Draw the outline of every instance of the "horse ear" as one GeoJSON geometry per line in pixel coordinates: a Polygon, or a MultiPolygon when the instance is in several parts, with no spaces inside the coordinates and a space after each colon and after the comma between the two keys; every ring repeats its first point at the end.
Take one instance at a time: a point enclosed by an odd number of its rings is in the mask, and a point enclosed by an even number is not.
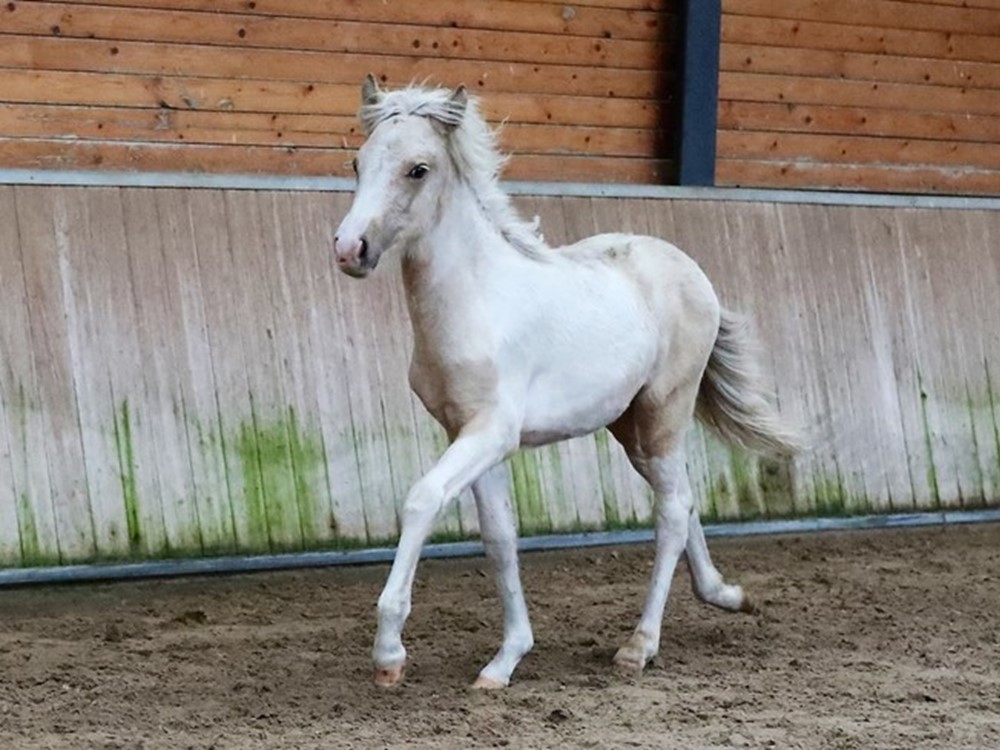
{"type": "Polygon", "coordinates": [[[381,97],[382,92],[374,75],[369,72],[366,77],[362,86],[361,95],[362,105],[372,105],[377,103],[381,97]]]}
{"type": "Polygon", "coordinates": [[[440,121],[450,130],[457,128],[460,124],[463,118],[468,105],[468,96],[465,84],[458,86],[452,93],[446,103],[446,114],[440,121]]]}
{"type": "Polygon", "coordinates": [[[461,84],[454,90],[449,99],[452,106],[464,113],[468,100],[467,90],[465,85],[461,84]]]}

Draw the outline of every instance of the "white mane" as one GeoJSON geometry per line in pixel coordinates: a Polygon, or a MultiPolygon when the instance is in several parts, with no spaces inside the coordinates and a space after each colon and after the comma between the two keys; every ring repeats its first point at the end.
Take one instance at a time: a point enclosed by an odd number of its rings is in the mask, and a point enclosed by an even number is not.
{"type": "Polygon", "coordinates": [[[447,127],[446,144],[461,176],[471,187],[486,216],[510,244],[520,251],[532,257],[540,257],[547,246],[538,230],[539,219],[527,223],[519,216],[508,195],[501,190],[497,180],[508,158],[497,149],[498,131],[491,129],[480,113],[477,100],[471,96],[464,107],[454,99],[450,90],[411,86],[404,89],[380,93],[376,101],[362,105],[359,115],[363,129],[369,136],[379,124],[394,117],[409,115],[425,116],[441,123],[447,127]]]}

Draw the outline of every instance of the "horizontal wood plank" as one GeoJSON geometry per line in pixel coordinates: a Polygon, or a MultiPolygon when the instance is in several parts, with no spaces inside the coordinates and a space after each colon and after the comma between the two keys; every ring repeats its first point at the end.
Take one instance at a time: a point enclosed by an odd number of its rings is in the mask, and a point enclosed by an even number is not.
{"type": "Polygon", "coordinates": [[[722,32],[717,177],[720,184],[770,187],[895,190],[915,192],[997,193],[996,173],[1000,168],[1000,13],[987,2],[952,4],[929,1],[864,0],[824,3],[813,0],[725,0],[722,32]]]}
{"type": "MultiPolygon", "coordinates": [[[[668,66],[676,18],[672,2],[620,0],[583,3],[578,7],[550,1],[500,0],[487,13],[469,1],[445,0],[438,4],[341,2],[333,0],[98,0],[94,2],[56,1],[15,2],[0,8],[0,132],[26,149],[22,163],[87,165],[97,169],[231,169],[269,173],[344,173],[345,151],[361,143],[355,118],[362,76],[372,71],[391,87],[422,79],[441,86],[464,83],[480,96],[485,116],[493,123],[506,122],[501,145],[520,156],[521,179],[590,178],[618,181],[662,181],[673,167],[655,159],[667,138],[661,128],[675,81],[668,66]],[[552,156],[578,159],[556,167],[552,156]],[[192,157],[178,158],[183,149],[191,149],[192,157]]],[[[4,158],[13,159],[14,147],[7,144],[4,158]]]]}
{"type": "Polygon", "coordinates": [[[952,7],[971,8],[983,8],[1000,10],[1000,0],[920,0],[926,4],[952,7]]]}
{"type": "Polygon", "coordinates": [[[839,0],[835,2],[825,2],[814,0],[781,0],[780,4],[772,0],[724,0],[724,14],[755,16],[774,19],[815,21],[852,26],[867,26],[896,30],[902,29],[959,32],[977,35],[1000,35],[1000,10],[969,7],[949,7],[905,0],[839,0]]]}
{"type": "Polygon", "coordinates": [[[513,0],[491,0],[488,12],[484,12],[479,4],[462,0],[438,0],[432,3],[403,0],[371,2],[345,2],[338,0],[167,0],[58,0],[59,4],[195,11],[252,16],[305,18],[373,23],[403,24],[503,31],[520,31],[589,37],[652,40],[659,39],[665,23],[668,27],[673,17],[658,10],[596,6],[570,7],[563,3],[533,2],[529,5],[513,0]]]}
{"type": "Polygon", "coordinates": [[[873,27],[723,14],[722,23],[722,43],[733,43],[869,53],[986,62],[1000,62],[1000,47],[995,36],[905,29],[888,29],[873,27]]]}
{"type": "Polygon", "coordinates": [[[886,192],[1000,195],[1000,171],[962,170],[926,167],[904,168],[896,165],[844,164],[825,164],[727,159],[719,159],[716,171],[716,183],[721,186],[804,189],[833,189],[886,192]]]}
{"type": "MultiPolygon", "coordinates": [[[[12,138],[61,138],[65,140],[113,141],[333,148],[357,148],[363,140],[355,117],[331,117],[285,114],[278,117],[264,113],[211,112],[103,107],[67,107],[32,105],[0,105],[0,133],[12,138]]],[[[508,123],[500,129],[502,148],[518,154],[579,154],[642,157],[654,154],[658,135],[655,129],[609,128],[508,123]]]]}
{"type": "Polygon", "coordinates": [[[952,87],[856,81],[807,77],[751,74],[730,71],[720,74],[719,94],[720,100],[775,102],[787,104],[818,104],[828,106],[848,106],[890,109],[993,115],[1000,115],[1000,91],[982,90],[970,90],[952,87]]]}
{"type": "Polygon", "coordinates": [[[718,134],[718,151],[720,158],[790,161],[807,161],[827,163],[946,166],[962,169],[1000,171],[1000,144],[970,143],[910,139],[772,132],[744,132],[725,130],[718,134]]]}
{"type": "MultiPolygon", "coordinates": [[[[577,2],[573,2],[573,6],[594,7],[601,7],[636,10],[675,12],[679,3],[678,0],[581,0],[577,2]]],[[[535,5],[539,0],[513,0],[526,5],[535,5]]],[[[974,2],[989,2],[997,0],[970,0],[974,2]]],[[[558,4],[565,5],[563,2],[558,4]]]]}
{"type": "MultiPolygon", "coordinates": [[[[301,84],[275,81],[169,78],[123,75],[98,75],[53,71],[0,70],[0,102],[38,103],[43,96],[43,103],[73,105],[155,107],[180,110],[225,111],[353,116],[357,107],[358,87],[345,84],[301,84]]],[[[659,113],[659,103],[645,100],[596,97],[526,96],[499,93],[483,97],[483,110],[488,119],[498,122],[508,118],[515,122],[547,123],[643,128],[655,127],[659,113]]]]}
{"type": "Polygon", "coordinates": [[[191,77],[273,80],[307,83],[344,83],[359,87],[366,74],[373,73],[391,87],[426,80],[454,86],[462,82],[477,92],[534,93],[572,95],[602,95],[630,98],[656,98],[665,95],[675,80],[669,71],[635,70],[557,65],[545,63],[496,63],[425,56],[400,56],[290,50],[253,49],[170,43],[135,42],[9,35],[0,33],[0,68],[191,77]]]}
{"type": "Polygon", "coordinates": [[[851,52],[729,43],[722,45],[720,53],[720,66],[722,70],[739,72],[843,78],[857,80],[910,83],[970,88],[1000,89],[1000,64],[981,63],[851,52]]]}
{"type": "Polygon", "coordinates": [[[1000,117],[954,113],[908,112],[897,110],[881,110],[870,107],[831,107],[807,104],[778,104],[755,102],[728,101],[719,102],[719,126],[721,130],[765,131],[782,131],[875,136],[989,143],[1000,143],[1000,117]]]}
{"type": "Polygon", "coordinates": [[[665,58],[667,48],[662,42],[588,38],[524,32],[507,32],[428,26],[413,26],[287,18],[263,18],[254,16],[146,9],[131,9],[86,5],[72,6],[44,2],[14,3],[14,10],[1,11],[6,33],[120,40],[192,43],[250,48],[292,49],[356,53],[432,55],[437,57],[520,62],[546,62],[649,70],[665,58]]]}
{"type": "MultiPolygon", "coordinates": [[[[353,150],[249,146],[189,145],[109,142],[100,143],[0,138],[0,163],[10,168],[39,169],[153,171],[175,172],[289,174],[313,176],[350,176],[353,150]]],[[[514,155],[505,171],[505,179],[655,184],[670,181],[673,176],[674,165],[668,160],[641,158],[529,155],[514,155]]]]}

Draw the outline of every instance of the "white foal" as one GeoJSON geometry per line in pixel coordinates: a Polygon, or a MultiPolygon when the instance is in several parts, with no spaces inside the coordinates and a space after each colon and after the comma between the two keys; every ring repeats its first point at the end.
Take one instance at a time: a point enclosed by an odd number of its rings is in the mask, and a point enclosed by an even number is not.
{"type": "Polygon", "coordinates": [[[498,653],[480,673],[476,687],[503,687],[534,642],[518,570],[515,526],[504,459],[519,447],[540,445],[609,428],[656,494],[656,561],[648,597],[637,630],[614,658],[619,667],[638,672],[657,652],[663,613],[676,563],[686,550],[695,591],[702,600],[731,611],[751,609],[740,587],[726,584],[711,562],[685,470],[683,437],[695,413],[725,439],[753,450],[792,452],[795,440],[781,429],[748,359],[746,332],[739,318],[721,309],[711,285],[696,263],[672,245],[658,239],[620,234],[601,235],[558,250],[547,247],[532,225],[521,220],[496,182],[503,163],[492,133],[465,92],[416,88],[384,93],[370,76],[362,88],[361,122],[368,137],[355,162],[359,182],[353,205],[337,231],[335,250],[339,268],[354,277],[365,277],[386,252],[399,252],[415,341],[409,383],[430,413],[444,426],[452,442],[435,466],[415,484],[405,500],[397,554],[378,606],[378,630],[373,651],[376,683],[390,686],[402,680],[406,654],[401,637],[420,551],[442,509],[468,486],[473,489],[486,551],[495,568],[504,612],[504,640],[498,653]]]}

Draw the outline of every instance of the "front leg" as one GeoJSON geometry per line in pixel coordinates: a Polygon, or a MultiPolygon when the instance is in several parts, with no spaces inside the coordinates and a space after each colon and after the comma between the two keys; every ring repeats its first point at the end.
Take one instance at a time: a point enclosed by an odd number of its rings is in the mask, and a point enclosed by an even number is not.
{"type": "Polygon", "coordinates": [[[533,646],[532,632],[518,568],[517,551],[517,530],[510,499],[508,471],[503,463],[483,474],[472,486],[478,513],[481,534],[486,553],[493,565],[504,614],[504,632],[502,646],[494,658],[482,671],[474,684],[475,688],[501,688],[508,685],[512,674],[520,660],[533,646]]]}
{"type": "Polygon", "coordinates": [[[508,453],[517,447],[518,431],[502,419],[474,422],[463,430],[434,467],[413,486],[403,506],[401,533],[394,562],[378,603],[378,627],[373,652],[376,685],[393,686],[402,679],[406,655],[402,642],[402,630],[410,611],[412,585],[421,550],[432,530],[434,522],[447,503],[456,497],[483,473],[503,460],[508,453]]]}

